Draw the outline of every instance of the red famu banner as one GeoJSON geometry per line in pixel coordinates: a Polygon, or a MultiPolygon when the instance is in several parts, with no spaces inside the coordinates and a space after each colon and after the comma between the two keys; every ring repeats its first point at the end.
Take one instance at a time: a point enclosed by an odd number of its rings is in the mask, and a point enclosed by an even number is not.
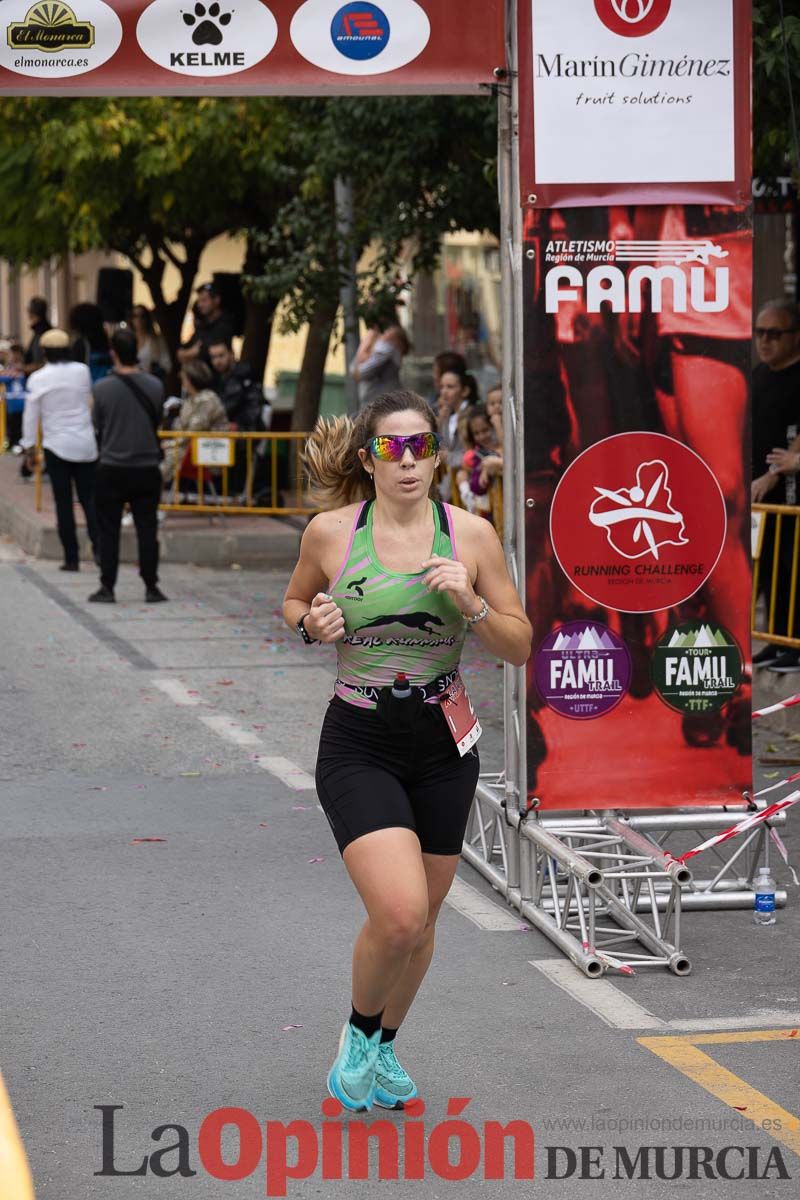
{"type": "Polygon", "coordinates": [[[657,807],[734,802],[751,786],[750,746],[748,488],[743,451],[747,434],[751,333],[751,230],[749,209],[677,204],[668,206],[530,209],[525,234],[525,360],[527,605],[537,633],[529,669],[528,786],[545,808],[657,807]]]}

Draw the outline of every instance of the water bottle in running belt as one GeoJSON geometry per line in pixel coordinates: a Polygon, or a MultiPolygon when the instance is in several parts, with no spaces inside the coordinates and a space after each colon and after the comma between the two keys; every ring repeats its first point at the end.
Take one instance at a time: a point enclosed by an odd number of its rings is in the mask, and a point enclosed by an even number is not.
{"type": "Polygon", "coordinates": [[[402,672],[398,672],[391,690],[392,697],[396,699],[410,699],[412,694],[412,689],[406,675],[402,672]]]}
{"type": "Polygon", "coordinates": [[[776,885],[770,874],[768,865],[758,868],[758,874],[754,884],[754,922],[758,925],[768,926],[776,923],[775,906],[775,899],[776,885]]]}

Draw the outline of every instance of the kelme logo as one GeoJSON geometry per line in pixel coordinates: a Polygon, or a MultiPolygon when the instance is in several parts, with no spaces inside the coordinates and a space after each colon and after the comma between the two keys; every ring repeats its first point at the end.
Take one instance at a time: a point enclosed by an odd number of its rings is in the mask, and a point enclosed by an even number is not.
{"type": "Polygon", "coordinates": [[[72,9],[63,4],[41,3],[30,8],[22,22],[12,22],[7,29],[8,46],[14,49],[37,49],[51,54],[66,49],[86,49],[95,45],[95,28],[90,22],[78,20],[72,9]]]}
{"type": "Polygon", "coordinates": [[[613,33],[626,37],[640,37],[652,33],[662,25],[669,14],[672,0],[595,0],[595,8],[601,20],[613,33]]]}
{"type": "Polygon", "coordinates": [[[258,0],[188,0],[154,0],[140,16],[136,32],[140,48],[155,63],[174,73],[198,77],[218,77],[248,70],[263,60],[274,48],[277,38],[277,21],[269,8],[258,0]]]}

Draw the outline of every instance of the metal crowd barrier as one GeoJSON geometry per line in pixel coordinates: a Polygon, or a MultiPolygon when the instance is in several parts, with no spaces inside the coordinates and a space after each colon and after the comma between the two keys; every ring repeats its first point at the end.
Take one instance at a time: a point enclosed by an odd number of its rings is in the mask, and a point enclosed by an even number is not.
{"type": "Polygon", "coordinates": [[[5,398],[5,386],[0,383],[0,454],[4,454],[6,449],[7,427],[6,403],[5,398]]]}
{"type": "Polygon", "coordinates": [[[175,462],[170,479],[166,480],[161,509],[165,511],[231,515],[311,515],[318,510],[303,503],[303,476],[301,453],[308,434],[304,432],[250,432],[228,431],[212,432],[169,430],[158,432],[165,454],[174,454],[175,462]],[[282,461],[285,474],[283,492],[294,494],[295,505],[280,504],[280,449],[283,444],[286,448],[282,461]],[[270,504],[256,502],[261,496],[269,496],[270,504]]]}
{"type": "Polygon", "coordinates": [[[795,623],[798,601],[798,561],[800,557],[800,506],[765,504],[752,504],[752,532],[753,578],[751,621],[751,632],[754,639],[800,649],[800,636],[791,636],[796,626],[800,633],[800,619],[795,623]],[[757,602],[763,594],[764,600],[763,610],[757,602]]]}

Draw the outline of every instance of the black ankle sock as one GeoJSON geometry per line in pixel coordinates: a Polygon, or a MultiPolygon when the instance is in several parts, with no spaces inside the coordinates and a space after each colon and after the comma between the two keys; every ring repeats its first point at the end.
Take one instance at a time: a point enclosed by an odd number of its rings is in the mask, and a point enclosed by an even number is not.
{"type": "Polygon", "coordinates": [[[398,1031],[397,1029],[391,1029],[386,1027],[382,1027],[381,1036],[381,1044],[393,1042],[398,1031]]]}
{"type": "Polygon", "coordinates": [[[360,1013],[353,1007],[350,1018],[350,1024],[364,1033],[366,1037],[370,1037],[381,1028],[381,1023],[382,1011],[375,1015],[366,1016],[360,1013]]]}

